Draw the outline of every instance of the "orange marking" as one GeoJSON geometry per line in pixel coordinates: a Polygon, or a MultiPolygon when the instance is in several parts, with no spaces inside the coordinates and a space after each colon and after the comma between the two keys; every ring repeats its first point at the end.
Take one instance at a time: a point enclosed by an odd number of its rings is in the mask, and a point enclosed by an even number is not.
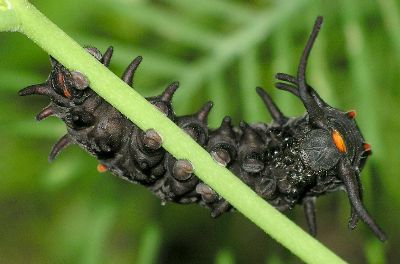
{"type": "Polygon", "coordinates": [[[70,92],[68,91],[66,87],[63,87],[63,93],[65,97],[70,98],[71,96],[70,92]]]}
{"type": "Polygon", "coordinates": [[[64,78],[62,74],[63,73],[58,73],[57,78],[57,82],[62,86],[64,86],[64,78]]]}
{"type": "Polygon", "coordinates": [[[356,112],[357,111],[351,110],[346,113],[347,115],[350,119],[354,119],[356,116],[356,112]]]}
{"type": "Polygon", "coordinates": [[[363,143],[363,148],[365,152],[371,151],[371,145],[367,143],[363,143]]]}
{"type": "Polygon", "coordinates": [[[106,166],[102,164],[98,164],[97,166],[97,170],[99,173],[103,173],[107,171],[107,167],[106,166]]]}
{"type": "Polygon", "coordinates": [[[72,97],[71,96],[71,95],[66,86],[65,87],[65,82],[64,77],[61,72],[57,76],[57,80],[58,84],[62,87],[63,93],[64,96],[68,98],[72,97]]]}
{"type": "Polygon", "coordinates": [[[348,150],[347,149],[344,140],[342,136],[337,130],[333,130],[332,135],[331,134],[332,138],[334,144],[339,151],[339,152],[344,153],[348,150]]]}

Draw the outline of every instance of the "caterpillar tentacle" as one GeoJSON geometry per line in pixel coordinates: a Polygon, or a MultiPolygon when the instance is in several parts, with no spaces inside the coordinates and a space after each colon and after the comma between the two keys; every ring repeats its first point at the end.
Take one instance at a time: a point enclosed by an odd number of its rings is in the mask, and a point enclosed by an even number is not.
{"type": "Polygon", "coordinates": [[[36,120],[39,121],[40,121],[50,116],[53,116],[55,113],[55,111],[52,105],[51,104],[47,106],[44,109],[36,115],[36,120]]]}
{"type": "Polygon", "coordinates": [[[136,71],[142,60],[142,56],[138,56],[130,63],[123,74],[121,79],[130,86],[133,86],[133,78],[136,71]]]}
{"type": "MultiPolygon", "coordinates": [[[[354,120],[355,112],[343,112],[325,103],[313,88],[306,83],[305,75],[308,57],[323,20],[320,16],[316,21],[312,32],[301,57],[296,77],[283,73],[278,73],[276,87],[294,94],[302,101],[306,110],[305,116],[291,118],[286,117],[275,104],[270,96],[261,87],[256,90],[263,101],[273,120],[271,124],[258,123],[250,124],[242,121],[238,127],[233,126],[230,117],[225,117],[217,129],[207,128],[207,117],[213,105],[211,101],[204,104],[199,111],[189,115],[179,116],[175,115],[171,103],[172,98],[178,87],[178,82],[171,83],[160,95],[146,98],[150,102],[210,153],[215,162],[228,169],[264,199],[279,210],[284,211],[292,208],[298,204],[303,204],[310,233],[316,235],[315,204],[315,197],[344,188],[347,192],[352,209],[349,227],[354,228],[358,220],[362,220],[381,241],[386,240],[385,235],[372,219],[362,204],[361,184],[359,176],[366,159],[371,152],[354,120]]],[[[210,209],[213,218],[233,209],[231,205],[197,177],[191,162],[183,159],[176,159],[162,148],[162,137],[154,130],[143,131],[125,117],[90,89],[88,80],[82,74],[68,70],[53,58],[50,58],[52,67],[51,73],[45,83],[29,86],[19,92],[20,96],[35,94],[48,96],[52,102],[37,115],[38,121],[52,115],[64,120],[68,133],[57,142],[48,159],[52,160],[63,148],[72,143],[77,144],[98,159],[101,165],[99,171],[106,170],[130,182],[142,184],[160,198],[162,202],[197,203],[210,209]]],[[[86,47],[87,51],[101,63],[108,67],[113,53],[111,45],[104,54],[93,47],[86,47]]],[[[122,80],[132,86],[135,72],[143,58],[138,56],[130,64],[122,75],[122,80]]]]}
{"type": "Polygon", "coordinates": [[[111,60],[111,59],[113,52],[113,47],[111,46],[109,46],[106,51],[101,58],[100,62],[105,66],[108,67],[111,60]]]}
{"type": "Polygon", "coordinates": [[[71,145],[71,140],[69,134],[66,134],[57,141],[53,147],[49,155],[48,159],[49,161],[53,161],[55,158],[60,152],[62,150],[68,146],[70,143],[71,145]]]}

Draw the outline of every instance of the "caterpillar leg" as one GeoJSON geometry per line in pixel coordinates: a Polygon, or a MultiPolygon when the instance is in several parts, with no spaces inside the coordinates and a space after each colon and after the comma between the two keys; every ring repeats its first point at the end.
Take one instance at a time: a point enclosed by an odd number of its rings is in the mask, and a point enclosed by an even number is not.
{"type": "Polygon", "coordinates": [[[224,213],[229,211],[232,207],[226,200],[222,200],[212,209],[211,213],[211,217],[216,218],[223,214],[224,213]]]}
{"type": "Polygon", "coordinates": [[[218,195],[212,188],[207,185],[203,183],[199,183],[196,187],[196,192],[201,195],[202,200],[207,204],[213,203],[217,201],[218,199],[218,195]]]}
{"type": "Polygon", "coordinates": [[[316,212],[315,207],[315,197],[307,197],[303,199],[303,207],[309,232],[313,237],[315,237],[317,233],[316,215],[315,212],[316,212]]]}

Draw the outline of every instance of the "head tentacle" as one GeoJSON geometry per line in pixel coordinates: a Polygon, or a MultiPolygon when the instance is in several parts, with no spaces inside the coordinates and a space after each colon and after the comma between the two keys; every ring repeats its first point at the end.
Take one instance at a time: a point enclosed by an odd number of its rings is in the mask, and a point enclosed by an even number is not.
{"type": "Polygon", "coordinates": [[[309,55],[321,27],[323,19],[320,15],[316,20],[314,26],[301,57],[298,68],[297,77],[298,88],[300,97],[309,115],[310,124],[316,127],[321,128],[328,129],[326,120],[322,109],[317,103],[309,91],[307,87],[305,74],[309,55]]]}

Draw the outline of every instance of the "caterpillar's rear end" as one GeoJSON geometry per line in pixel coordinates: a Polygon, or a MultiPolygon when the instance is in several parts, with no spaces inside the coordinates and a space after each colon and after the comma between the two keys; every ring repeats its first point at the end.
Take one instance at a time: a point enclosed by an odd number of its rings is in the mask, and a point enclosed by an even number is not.
{"type": "MultiPolygon", "coordinates": [[[[248,124],[242,121],[238,127],[233,126],[229,117],[223,119],[219,128],[211,129],[207,128],[207,116],[213,105],[208,101],[198,112],[185,116],[176,116],[171,105],[172,98],[178,87],[178,82],[171,83],[161,95],[146,99],[186,132],[199,144],[207,150],[217,163],[226,167],[267,201],[281,211],[293,208],[297,203],[304,206],[310,233],[316,235],[315,212],[315,198],[328,192],[345,189],[348,195],[352,210],[348,226],[353,229],[360,218],[382,242],[386,239],[384,234],[371,218],[362,203],[360,172],[370,152],[370,146],[366,144],[354,120],[355,111],[343,112],[330,106],[320,98],[316,91],[306,83],[305,74],[308,56],[322,23],[322,18],[318,17],[300,60],[297,76],[278,73],[276,87],[289,92],[301,100],[307,111],[303,117],[289,118],[283,115],[266,92],[258,87],[257,91],[274,120],[271,124],[248,124]]],[[[230,204],[197,178],[189,161],[176,159],[162,148],[162,139],[155,130],[142,131],[90,89],[89,84],[85,77],[78,72],[70,71],[51,57],[52,69],[46,83],[30,86],[20,91],[20,95],[39,94],[49,96],[52,102],[37,115],[37,119],[41,120],[49,116],[57,116],[66,123],[68,132],[55,144],[48,159],[53,160],[62,149],[72,143],[79,145],[100,160],[99,171],[108,170],[126,180],[144,185],[154,193],[164,202],[197,203],[211,209],[211,216],[216,217],[232,208],[230,204]]],[[[104,65],[108,67],[113,51],[111,46],[103,55],[95,48],[89,47],[85,49],[104,65]]],[[[122,76],[122,80],[132,86],[134,74],[142,59],[139,55],[128,67],[122,76]]]]}

